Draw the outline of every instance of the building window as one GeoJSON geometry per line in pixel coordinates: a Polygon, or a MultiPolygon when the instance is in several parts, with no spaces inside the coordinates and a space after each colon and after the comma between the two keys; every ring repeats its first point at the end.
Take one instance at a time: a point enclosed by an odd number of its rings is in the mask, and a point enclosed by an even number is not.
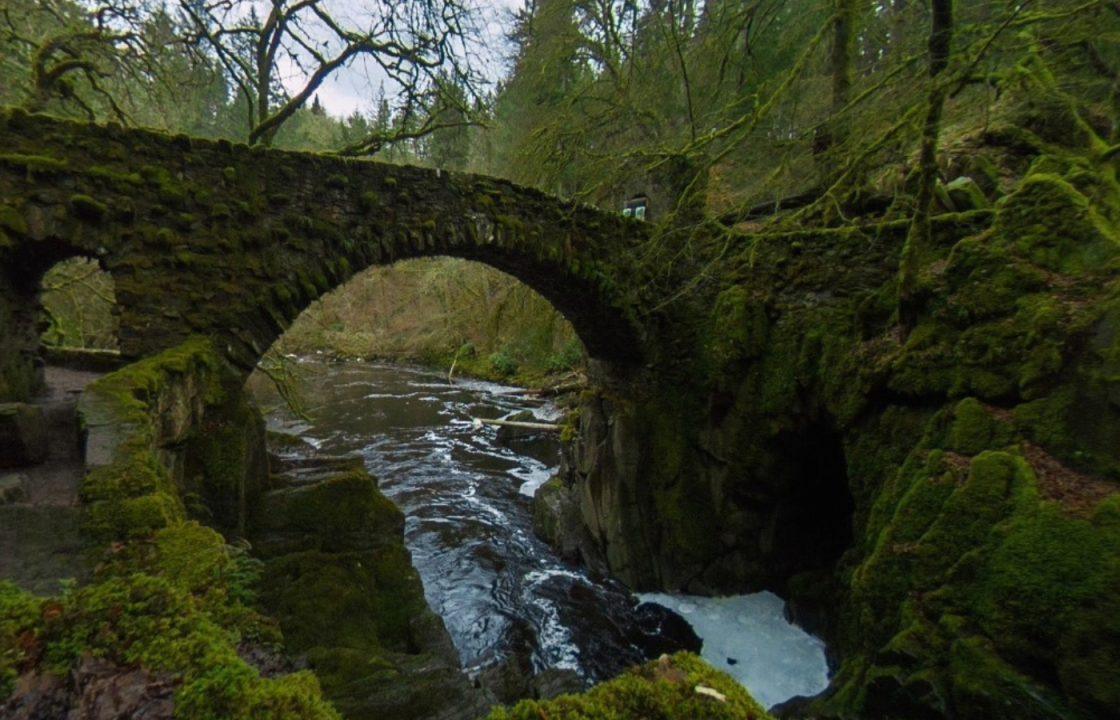
{"type": "Polygon", "coordinates": [[[625,202],[622,214],[626,217],[632,217],[641,220],[647,220],[647,214],[648,200],[646,196],[635,196],[625,202]]]}

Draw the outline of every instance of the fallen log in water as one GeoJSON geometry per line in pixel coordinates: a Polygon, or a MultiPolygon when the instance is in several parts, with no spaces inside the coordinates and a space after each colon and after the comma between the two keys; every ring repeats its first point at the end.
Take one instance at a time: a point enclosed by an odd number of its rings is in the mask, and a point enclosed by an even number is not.
{"type": "Polygon", "coordinates": [[[503,427],[509,427],[559,432],[562,430],[562,425],[551,423],[532,422],[492,419],[472,418],[472,424],[476,429],[480,429],[485,425],[489,425],[503,427]]]}
{"type": "Polygon", "coordinates": [[[524,392],[525,395],[536,397],[552,397],[558,395],[581,391],[588,387],[586,380],[580,380],[575,382],[560,384],[542,388],[529,389],[524,392]]]}

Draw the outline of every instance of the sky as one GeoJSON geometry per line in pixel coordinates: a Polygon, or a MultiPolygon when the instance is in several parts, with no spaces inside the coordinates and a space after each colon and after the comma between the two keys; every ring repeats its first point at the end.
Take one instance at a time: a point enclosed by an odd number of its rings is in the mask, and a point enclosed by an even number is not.
{"type": "MultiPolygon", "coordinates": [[[[331,115],[347,117],[356,110],[369,115],[374,111],[379,88],[384,84],[386,94],[391,96],[394,91],[377,65],[365,58],[359,58],[351,65],[335,72],[321,85],[317,92],[320,102],[331,115]]],[[[487,78],[497,81],[505,66],[505,58],[508,51],[505,35],[508,20],[514,10],[524,6],[524,0],[475,0],[484,37],[480,50],[487,78]]],[[[281,69],[282,80],[290,93],[294,93],[303,88],[306,79],[293,65],[281,69]]],[[[337,0],[340,8],[360,9],[363,0],[337,0]]]]}

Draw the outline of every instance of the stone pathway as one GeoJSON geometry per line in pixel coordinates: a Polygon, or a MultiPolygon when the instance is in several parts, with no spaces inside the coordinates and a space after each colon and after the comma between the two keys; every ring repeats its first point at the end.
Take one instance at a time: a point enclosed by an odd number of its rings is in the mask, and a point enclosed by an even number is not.
{"type": "Polygon", "coordinates": [[[89,573],[88,559],[83,555],[83,540],[80,533],[81,515],[79,492],[84,466],[81,454],[77,409],[78,398],[86,385],[101,374],[50,367],[46,371],[48,393],[33,402],[42,408],[48,436],[48,452],[45,462],[30,467],[0,470],[0,486],[12,486],[16,480],[23,488],[17,501],[0,505],[0,580],[9,580],[35,593],[50,593],[58,590],[60,580],[67,578],[84,579],[89,573]]]}

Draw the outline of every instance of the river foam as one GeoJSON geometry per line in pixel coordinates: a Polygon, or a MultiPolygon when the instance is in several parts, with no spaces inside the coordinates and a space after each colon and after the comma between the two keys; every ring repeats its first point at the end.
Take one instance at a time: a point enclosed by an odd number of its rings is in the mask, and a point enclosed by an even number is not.
{"type": "Polygon", "coordinates": [[[715,667],[729,674],[741,683],[761,705],[771,707],[797,696],[812,696],[827,688],[829,678],[824,643],[791,623],[784,617],[784,601],[773,593],[763,592],[754,594],[714,598],[658,593],[641,594],[639,599],[669,608],[683,617],[703,640],[702,656],[715,667]]]}

